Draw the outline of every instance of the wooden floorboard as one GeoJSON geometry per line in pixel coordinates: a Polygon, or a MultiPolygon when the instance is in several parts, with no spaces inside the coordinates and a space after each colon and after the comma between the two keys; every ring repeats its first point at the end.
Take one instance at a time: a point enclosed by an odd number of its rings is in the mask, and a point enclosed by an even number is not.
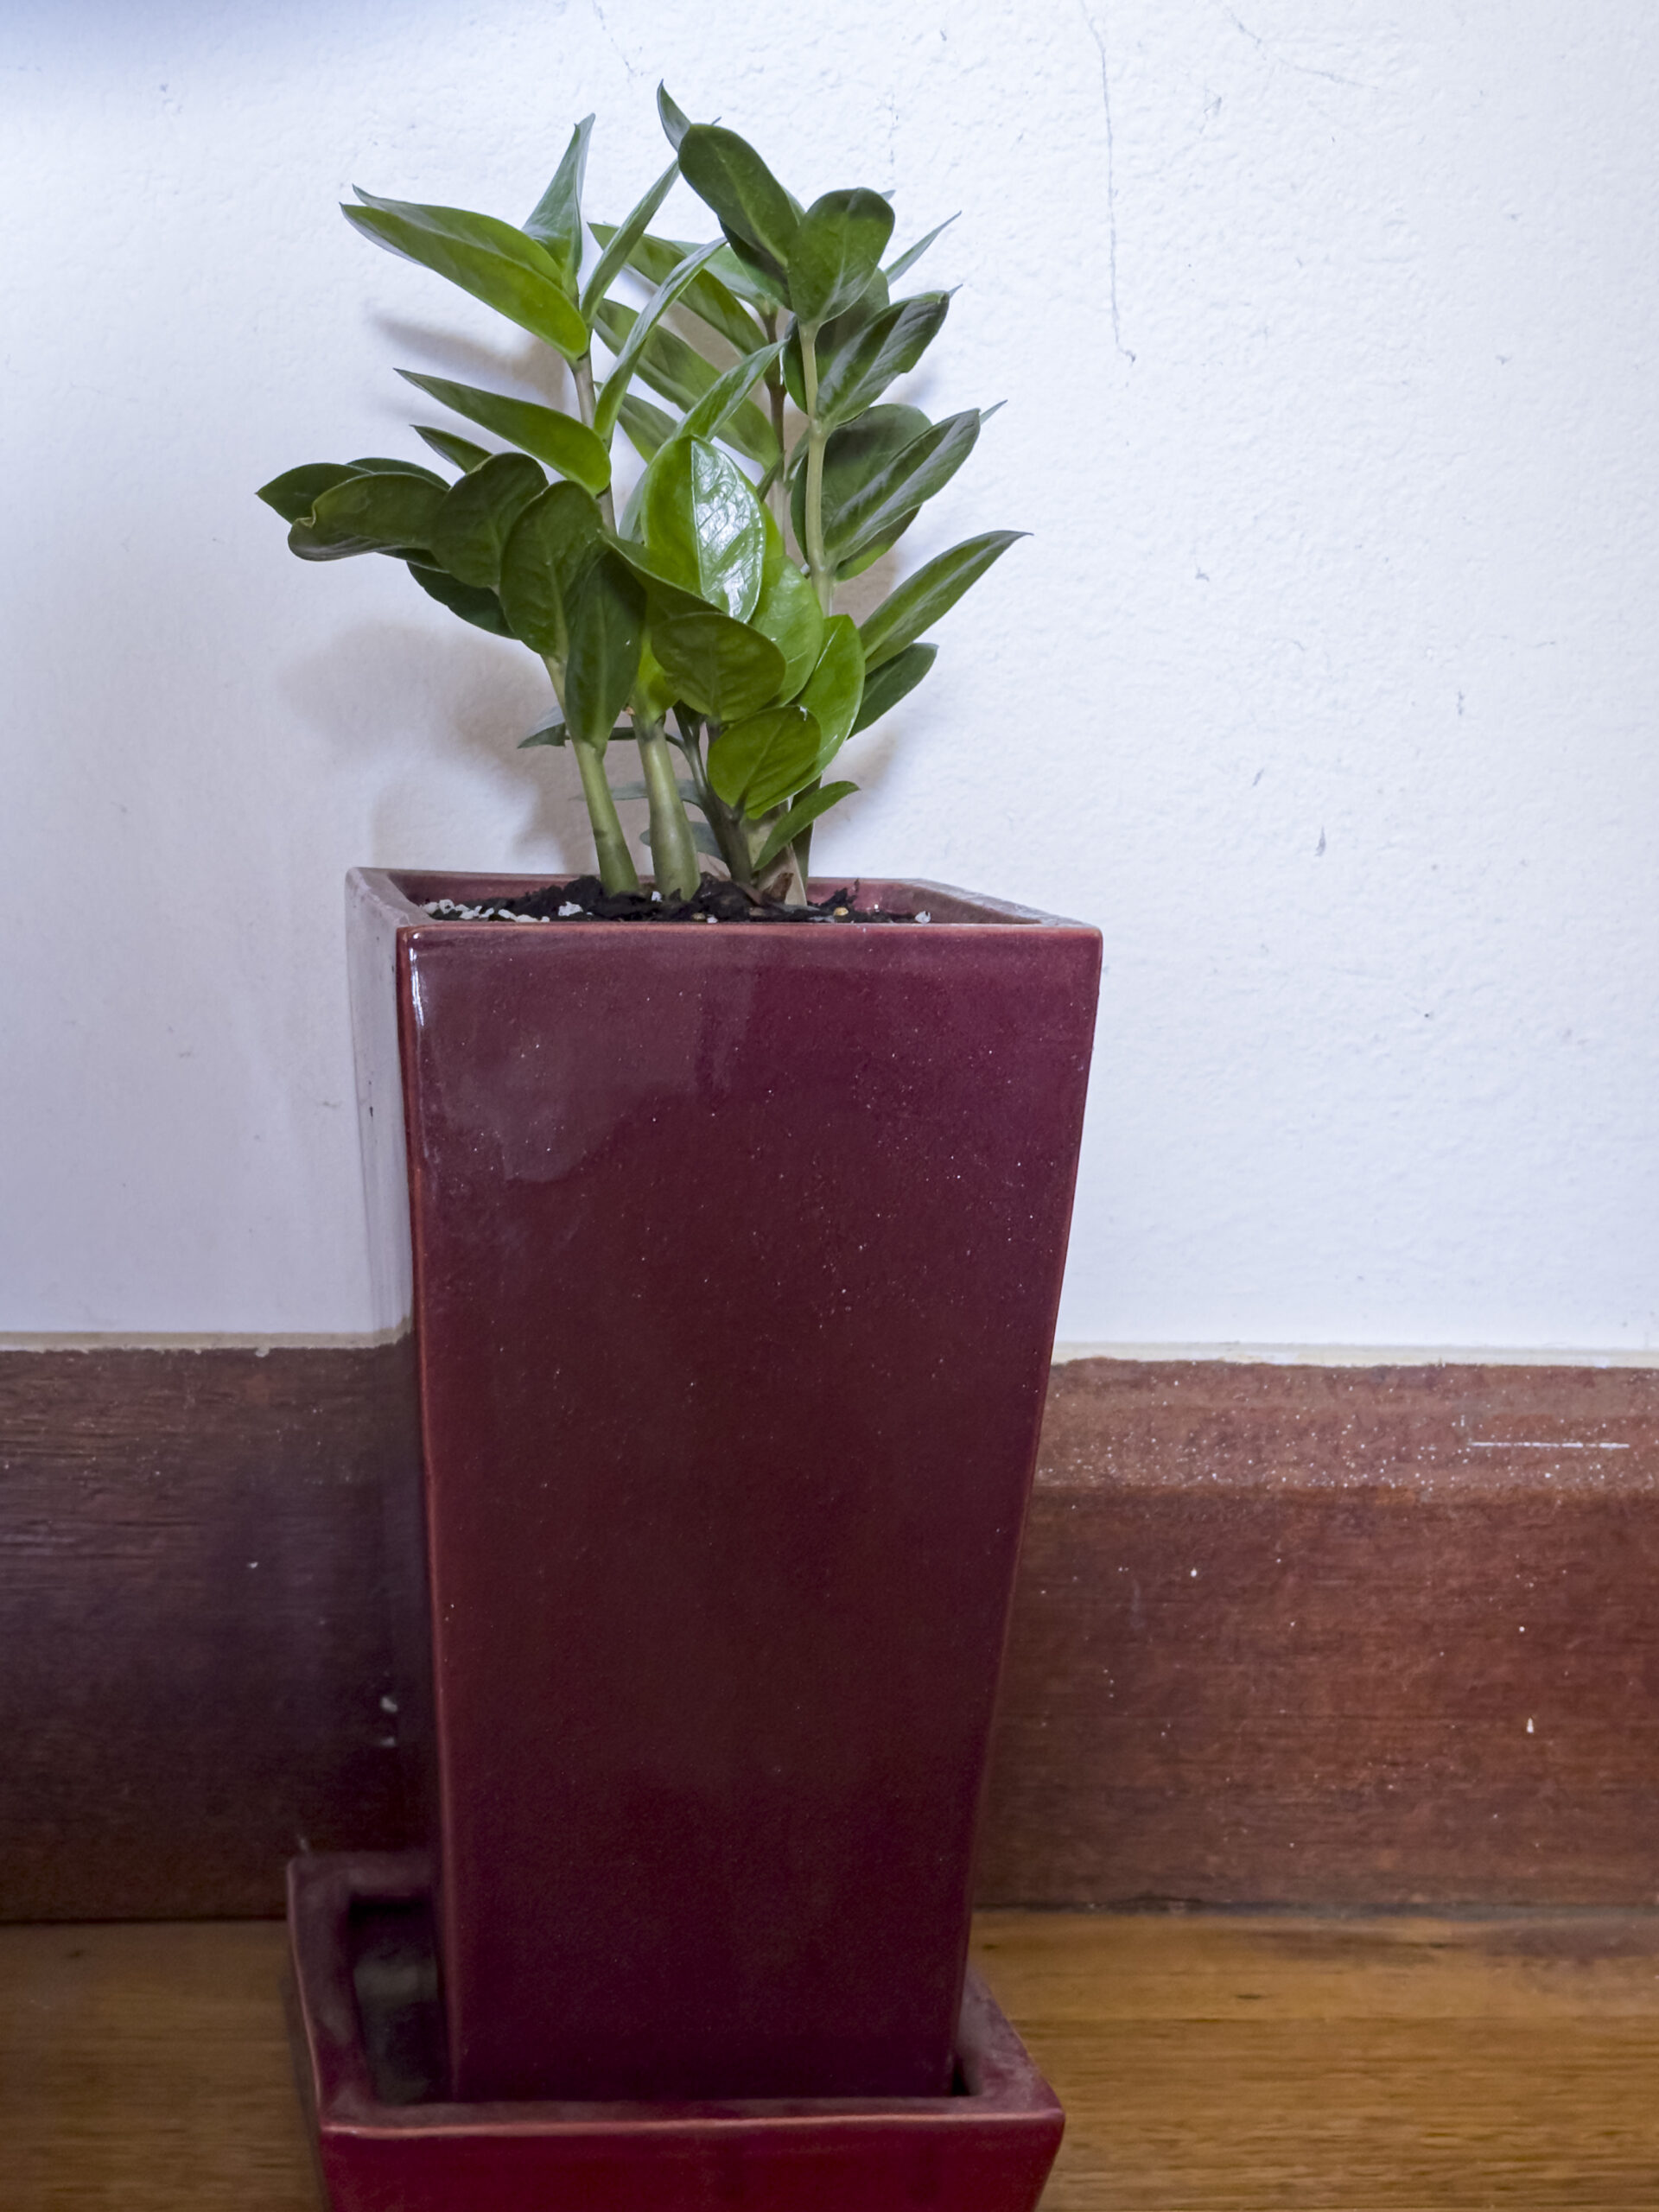
{"type": "MultiPolygon", "coordinates": [[[[1069,2109],[1068,2135],[1043,2212],[1456,2212],[1489,2206],[1544,2212],[1649,2212],[1659,2199],[1659,1915],[1600,1912],[1470,1916],[994,1913],[979,1916],[976,1953],[1069,2109]]],[[[279,1997],[283,1936],[274,1924],[235,1923],[0,1929],[0,2202],[25,2212],[315,2212],[310,2172],[288,2069],[279,1997]]]]}

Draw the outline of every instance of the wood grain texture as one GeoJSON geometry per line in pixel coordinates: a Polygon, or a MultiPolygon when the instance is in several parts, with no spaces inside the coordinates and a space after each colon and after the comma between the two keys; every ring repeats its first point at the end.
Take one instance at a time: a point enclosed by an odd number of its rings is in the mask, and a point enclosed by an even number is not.
{"type": "Polygon", "coordinates": [[[1659,2053],[1659,1920],[1649,1915],[1588,1914],[1439,1918],[1239,1915],[982,1915],[976,1933],[976,1958],[1068,2111],[1068,2129],[1042,2212],[1454,2212],[1476,2206],[1629,2212],[1659,2201],[1659,2105],[1651,2090],[1659,2053]]]}
{"type": "Polygon", "coordinates": [[[403,1840],[406,1821],[394,1717],[380,1707],[391,1680],[382,1565],[384,1492],[414,1464],[407,1353],[396,1345],[372,1351],[29,1353],[0,1355],[0,1912],[8,1919],[238,1914],[279,1911],[282,1865],[296,1849],[403,1840]]]}
{"type": "MultiPolygon", "coordinates": [[[[1466,1916],[990,1913],[977,1922],[975,1955],[1068,2108],[1068,2132],[1042,2212],[1454,2212],[1500,2206],[1535,2212],[1649,2212],[1659,2196],[1659,1916],[1603,1913],[1466,1916]]],[[[280,1997],[283,1933],[273,1924],[0,1929],[0,2194],[10,2212],[314,2212],[311,2173],[284,2043],[280,1997]]]]}
{"type": "MultiPolygon", "coordinates": [[[[985,1902],[1091,1905],[1160,1897],[1219,1903],[1645,1904],[1659,1899],[1659,1377],[1647,1371],[1452,1366],[1377,1370],[1090,1360],[1055,1370],[1001,1711],[978,1889],[985,1902]]],[[[396,1746],[385,1586],[385,1507],[416,1459],[406,1348],[369,1350],[0,1353],[0,1918],[137,1917],[279,1911],[282,1861],[297,1848],[395,1847],[411,1839],[408,1786],[396,1746]]]]}
{"type": "Polygon", "coordinates": [[[979,1890],[983,1901],[1079,1905],[1159,1897],[1223,1903],[1650,1904],[1659,1893],[1659,1379],[1648,1372],[1460,1367],[1366,1370],[1092,1361],[1055,1370],[1005,1687],[979,1890]]]}

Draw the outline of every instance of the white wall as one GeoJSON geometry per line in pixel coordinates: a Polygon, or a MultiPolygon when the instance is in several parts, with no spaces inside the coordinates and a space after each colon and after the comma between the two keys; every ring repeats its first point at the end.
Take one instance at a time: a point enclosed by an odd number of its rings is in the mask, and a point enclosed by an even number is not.
{"type": "Polygon", "coordinates": [[[525,349],[442,283],[370,249],[333,210],[350,185],[524,214],[580,113],[599,111],[589,200],[614,214],[665,159],[650,106],[655,80],[753,137],[804,196],[852,181],[894,189],[903,237],[962,209],[925,274],[961,288],[922,404],[1008,401],[911,555],[997,524],[1033,531],[944,627],[937,674],[863,760],[864,792],[819,842],[826,868],[927,874],[1084,916],[1104,930],[1108,975],[1063,1336],[1089,1339],[1648,1347],[1659,1341],[1659,1077],[1654,357],[1659,17],[1635,0],[1057,0],[806,10],[537,0],[289,0],[284,7],[14,0],[0,31],[0,443],[4,803],[0,1329],[341,1332],[369,1325],[340,951],[340,874],[352,861],[555,868],[583,857],[563,758],[513,750],[543,703],[531,659],[430,609],[391,563],[298,564],[252,487],[299,460],[414,447],[393,364],[521,375],[525,349]]]}

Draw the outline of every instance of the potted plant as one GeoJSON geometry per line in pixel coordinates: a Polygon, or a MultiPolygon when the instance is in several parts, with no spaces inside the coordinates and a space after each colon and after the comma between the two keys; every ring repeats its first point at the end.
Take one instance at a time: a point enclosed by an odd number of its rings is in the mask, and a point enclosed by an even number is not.
{"type": "MultiPolygon", "coordinates": [[[[934,423],[889,394],[944,325],[948,296],[894,292],[938,232],[887,261],[893,214],[878,193],[831,190],[803,208],[734,131],[689,121],[658,94],[674,159],[621,226],[582,225],[585,122],[526,223],[368,196],[345,213],[368,237],[486,300],[567,363],[575,412],[418,375],[410,380],[503,446],[416,426],[452,472],[378,458],[294,469],[264,488],[302,558],[387,553],[461,619],[531,647],[548,666],[556,709],[526,741],[573,752],[594,833],[597,874],[566,881],[359,871],[351,887],[354,1009],[372,1231],[394,1278],[407,1270],[422,1384],[422,1618],[432,1709],[434,1890],[442,1982],[444,2121],[427,2107],[418,2135],[524,2131],[549,2100],[660,2149],[664,2100],[754,2128],[777,2155],[804,2113],[823,2133],[822,2197],[801,2196],[803,2168],[745,2166],[754,2203],[874,2203],[872,2168],[834,2164],[891,2134],[896,2203],[942,2145],[964,2145],[985,2206],[1033,2202],[1058,2139],[1058,2111],[1021,2058],[986,2059],[962,2006],[975,1826],[1063,1262],[1099,966],[1094,931],[924,883],[810,884],[812,824],[855,787],[831,773],[843,747],[926,676],[929,629],[1018,535],[986,532],[930,561],[855,625],[836,593],[891,549],[974,447],[978,410],[934,423]],[[719,235],[687,245],[650,227],[677,178],[713,213],[719,235]],[[645,798],[651,875],[641,879],[616,803],[645,798]],[[643,465],[620,512],[611,463],[620,429],[643,465]],[[639,782],[613,785],[608,769],[626,714],[639,782]]],[[[296,1936],[314,2088],[322,2083],[348,1903],[400,1886],[387,1869],[298,1874],[296,1936]]],[[[319,2120],[338,2201],[360,2202],[338,2109],[319,2120]]],[[[678,2202],[660,2164],[639,2202],[678,2202]]]]}

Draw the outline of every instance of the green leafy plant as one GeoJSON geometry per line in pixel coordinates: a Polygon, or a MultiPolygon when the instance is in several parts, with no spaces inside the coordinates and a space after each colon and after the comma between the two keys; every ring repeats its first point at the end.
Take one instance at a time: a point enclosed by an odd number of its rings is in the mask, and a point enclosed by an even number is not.
{"type": "Polygon", "coordinates": [[[582,195],[592,117],[577,125],[549,188],[521,227],[477,213],[359,194],[346,218],[374,243],[452,281],[551,348],[567,364],[576,412],[404,370],[410,384],[507,448],[490,449],[449,429],[413,426],[454,477],[412,461],[373,457],[293,468],[261,488],[301,558],[324,562],[373,551],[404,561],[423,590],[467,622],[531,647],[546,664],[559,710],[523,742],[574,750],[607,891],[640,887],[615,801],[645,798],[652,876],[665,899],[695,893],[706,853],[753,893],[804,897],[812,824],[857,786],[825,778],[846,744],[915,689],[936,658],[925,633],[1021,532],[991,531],[950,548],[904,582],[860,625],[836,608],[836,589],[887,553],[965,461],[989,411],[969,409],[938,422],[887,396],[943,327],[950,295],[894,291],[944,225],[884,264],[894,219],[886,198],[864,188],[829,191],[804,209],[742,137],[715,124],[692,124],[660,89],[658,109],[676,156],[621,225],[584,224],[582,195]],[[650,226],[679,177],[715,214],[721,235],[701,245],[656,236],[650,226]],[[640,780],[612,789],[607,750],[625,713],[640,757],[640,780]],[[618,519],[612,461],[619,429],[645,464],[618,519]],[[639,305],[613,296],[620,283],[648,294],[639,305]]]}

